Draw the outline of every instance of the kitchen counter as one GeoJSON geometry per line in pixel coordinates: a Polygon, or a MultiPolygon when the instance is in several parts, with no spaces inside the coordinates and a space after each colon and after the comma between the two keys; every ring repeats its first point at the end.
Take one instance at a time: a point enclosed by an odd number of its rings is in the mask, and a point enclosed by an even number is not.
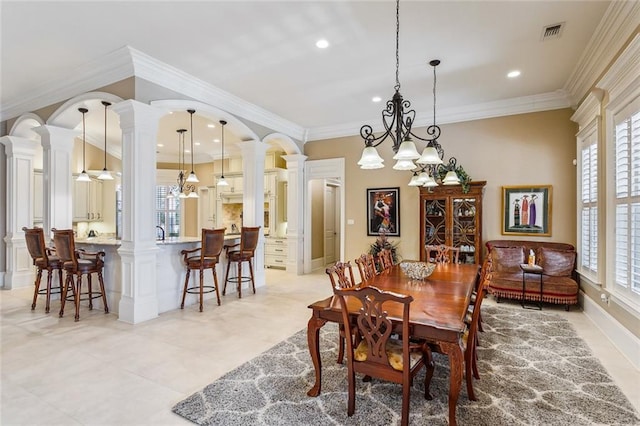
{"type": "MultiPolygon", "coordinates": [[[[121,246],[121,240],[110,237],[89,237],[91,238],[75,239],[76,244],[89,244],[93,245],[116,246],[121,246]]],[[[163,240],[157,240],[156,245],[173,245],[187,243],[196,243],[201,241],[201,237],[170,237],[163,240]]],[[[233,234],[231,235],[225,235],[225,241],[240,239],[240,234],[233,234]]]]}

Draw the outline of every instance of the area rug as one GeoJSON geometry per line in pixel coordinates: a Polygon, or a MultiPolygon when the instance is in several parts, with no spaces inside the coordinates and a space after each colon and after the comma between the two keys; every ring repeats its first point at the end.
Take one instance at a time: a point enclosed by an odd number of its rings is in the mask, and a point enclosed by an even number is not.
{"type": "MultiPolygon", "coordinates": [[[[552,312],[525,310],[501,305],[482,308],[484,332],[480,334],[478,353],[481,378],[473,383],[478,401],[469,401],[464,384],[458,401],[457,414],[458,425],[637,425],[640,421],[638,414],[584,342],[576,334],[567,320],[552,312]]],[[[322,328],[320,344],[323,370],[321,395],[314,398],[306,396],[314,381],[314,372],[308,351],[306,330],[302,330],[175,405],[172,411],[199,425],[393,425],[400,424],[401,386],[373,379],[370,383],[357,379],[356,411],[352,417],[347,417],[346,368],[336,363],[338,335],[336,324],[328,324],[322,328]]],[[[423,399],[424,373],[416,378],[411,394],[410,425],[448,425],[448,358],[435,353],[436,368],[430,391],[434,399],[430,401],[423,399]]]]}

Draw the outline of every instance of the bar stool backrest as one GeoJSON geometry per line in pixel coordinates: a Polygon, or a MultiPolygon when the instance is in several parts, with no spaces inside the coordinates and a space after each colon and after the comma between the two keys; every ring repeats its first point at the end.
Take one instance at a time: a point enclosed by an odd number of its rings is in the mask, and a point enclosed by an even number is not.
{"type": "Polygon", "coordinates": [[[25,238],[27,246],[29,253],[33,260],[34,264],[38,261],[43,263],[42,267],[46,269],[48,265],[48,257],[46,251],[44,236],[44,232],[42,228],[29,228],[23,227],[22,229],[25,233],[25,238]]]}
{"type": "Polygon", "coordinates": [[[224,244],[224,236],[226,228],[216,229],[209,229],[203,228],[201,235],[201,259],[210,258],[218,258],[222,251],[224,244]]]}
{"type": "Polygon", "coordinates": [[[58,230],[54,228],[52,230],[54,234],[54,243],[56,250],[57,256],[59,257],[60,261],[64,263],[69,262],[73,262],[74,265],[77,265],[77,260],[75,246],[74,234],[72,229],[62,230],[58,230]]]}
{"type": "Polygon", "coordinates": [[[241,232],[240,253],[244,256],[253,256],[258,243],[260,230],[260,226],[256,227],[242,227],[241,232]]]}

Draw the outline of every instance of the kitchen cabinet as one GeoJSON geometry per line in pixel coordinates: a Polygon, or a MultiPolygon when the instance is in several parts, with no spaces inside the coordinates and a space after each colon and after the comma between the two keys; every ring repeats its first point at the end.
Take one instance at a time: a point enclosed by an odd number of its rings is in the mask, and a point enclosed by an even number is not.
{"type": "Polygon", "coordinates": [[[34,175],[33,206],[33,223],[43,223],[43,174],[42,170],[34,170],[34,175]]]}
{"type": "Polygon", "coordinates": [[[287,242],[286,238],[275,238],[267,237],[265,240],[265,267],[274,268],[286,268],[287,252],[287,242]]]}
{"type": "Polygon", "coordinates": [[[471,182],[469,192],[463,194],[461,185],[439,186],[431,189],[420,187],[420,256],[422,261],[426,261],[425,245],[446,245],[460,248],[460,262],[481,264],[482,260],[482,202],[484,189],[486,182],[481,182],[471,182]]]}
{"type": "Polygon", "coordinates": [[[92,179],[88,182],[77,182],[74,175],[73,188],[73,222],[98,221],[103,221],[102,207],[102,181],[96,179],[92,179]]]}

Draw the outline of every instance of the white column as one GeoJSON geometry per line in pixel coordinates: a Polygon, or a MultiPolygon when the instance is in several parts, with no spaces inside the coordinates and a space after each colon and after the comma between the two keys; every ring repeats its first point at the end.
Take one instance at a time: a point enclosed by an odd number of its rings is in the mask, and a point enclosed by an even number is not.
{"type": "Polygon", "coordinates": [[[51,228],[64,229],[71,229],[73,213],[72,209],[73,203],[72,176],[72,155],[74,144],[74,138],[80,133],[76,130],[46,125],[32,129],[40,136],[43,149],[43,225],[45,236],[51,237],[51,228]]]}
{"type": "Polygon", "coordinates": [[[6,160],[6,233],[4,240],[6,247],[6,270],[4,276],[4,289],[11,289],[33,285],[32,261],[27,249],[24,234],[21,227],[33,227],[33,192],[34,188],[33,169],[34,159],[39,145],[37,141],[29,139],[11,136],[2,136],[0,142],[5,146],[6,160]]]}
{"type": "Polygon", "coordinates": [[[288,247],[287,264],[286,268],[288,272],[294,272],[298,275],[304,274],[304,266],[303,262],[304,258],[304,213],[302,200],[304,200],[304,167],[307,156],[299,154],[281,156],[286,162],[288,174],[287,197],[287,241],[288,247]],[[295,200],[301,200],[296,203],[295,200]]]}
{"type": "Polygon", "coordinates": [[[156,263],[155,218],[156,166],[156,149],[159,120],[164,115],[163,111],[134,100],[126,100],[113,106],[112,110],[119,115],[122,132],[122,203],[123,231],[121,245],[118,251],[121,258],[121,298],[119,304],[119,320],[133,324],[157,317],[158,311],[156,263]]]}
{"type": "MultiPolygon", "coordinates": [[[[264,168],[266,153],[268,145],[257,141],[247,141],[239,144],[243,160],[243,226],[261,226],[264,231],[264,168]]],[[[264,261],[264,232],[261,232],[259,241],[254,260],[254,269],[255,287],[260,287],[265,285],[264,261]]]]}

